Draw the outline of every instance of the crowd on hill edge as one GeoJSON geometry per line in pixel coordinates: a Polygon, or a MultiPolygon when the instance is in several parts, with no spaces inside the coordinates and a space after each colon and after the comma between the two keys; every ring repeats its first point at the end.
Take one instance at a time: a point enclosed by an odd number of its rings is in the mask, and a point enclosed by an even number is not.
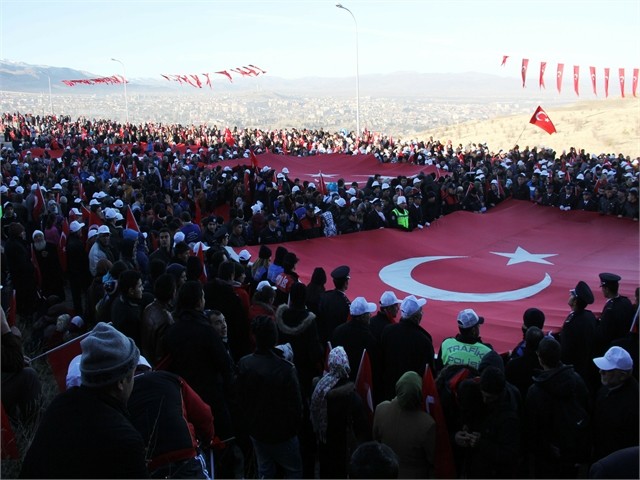
{"type": "MultiPolygon", "coordinates": [[[[481,213],[510,197],[567,210],[588,210],[638,221],[638,159],[570,150],[559,155],[549,149],[523,148],[494,154],[484,143],[466,147],[430,140],[405,142],[365,131],[359,135],[301,130],[270,131],[172,125],[124,125],[113,122],[4,113],[1,118],[8,147],[2,148],[2,306],[28,324],[32,334],[23,341],[30,351],[44,351],[92,330],[82,344],[81,390],[71,388],[56,405],[62,418],[70,405],[105,408],[127,432],[129,462],[114,471],[109,458],[76,460],[72,469],[52,453],[43,453],[54,440],[68,450],[78,439],[59,442],[51,413],[42,417],[47,433],[28,455],[23,476],[44,475],[33,463],[56,465],[65,477],[74,472],[89,478],[98,466],[114,476],[204,475],[199,446],[216,450],[216,476],[240,478],[255,454],[259,475],[314,478],[317,459],[320,478],[359,478],[357,469],[377,459],[402,478],[422,478],[438,474],[438,447],[433,420],[422,408],[422,378],[426,363],[435,371],[454,454],[450,462],[460,477],[477,478],[529,475],[574,478],[592,462],[597,470],[606,455],[638,443],[637,425],[619,412],[638,412],[637,333],[628,334],[638,305],[618,294],[616,274],[600,276],[610,310],[597,320],[587,308],[594,298],[588,286],[580,281],[570,295],[570,314],[556,338],[543,336],[544,312],[533,307],[523,314],[523,339],[504,360],[480,339],[481,317],[472,310],[462,311],[437,357],[429,333],[420,327],[423,300],[410,296],[401,301],[386,291],[377,304],[347,297],[349,268],[343,265],[330,273],[334,289],[325,289],[328,274],[319,265],[307,286],[298,281],[295,253],[273,243],[388,227],[411,231],[459,209],[481,213]],[[249,156],[265,151],[300,156],[332,153],[373,154],[381,161],[437,165],[437,174],[383,178],[373,172],[366,185],[338,181],[336,191],[323,191],[311,182],[290,179],[287,171],[253,168],[249,156]],[[160,391],[193,406],[188,429],[173,443],[148,431],[148,411],[161,412],[177,425],[184,412],[149,403],[160,391]],[[365,402],[353,390],[363,349],[370,355],[375,413],[368,417],[365,402]],[[583,412],[584,429],[561,429],[590,442],[575,452],[555,429],[567,408],[583,412]],[[168,371],[128,383],[138,361],[138,350],[147,366],[168,371]],[[157,445],[142,468],[134,456],[140,444],[138,434],[157,445]],[[112,409],[128,402],[136,414],[133,430],[112,409]],[[247,158],[243,167],[208,167],[226,158],[247,158]],[[233,251],[260,243],[257,260],[245,250],[233,251]],[[198,151],[179,153],[177,143],[198,146],[198,151]],[[396,422],[407,422],[402,436],[392,433],[396,422]],[[569,382],[580,395],[564,399],[569,382]],[[34,148],[46,148],[42,159],[30,154],[34,148]],[[61,158],[52,159],[49,150],[63,150],[61,158]],[[104,376],[88,370],[93,361],[104,376]],[[119,366],[110,365],[100,351],[119,366]]],[[[40,381],[34,371],[17,358],[24,352],[17,329],[3,321],[3,404],[14,421],[34,421],[34,401],[40,394],[40,381]]],[[[85,450],[112,448],[85,440],[85,450]]],[[[89,422],[81,414],[71,422],[89,422]]]]}

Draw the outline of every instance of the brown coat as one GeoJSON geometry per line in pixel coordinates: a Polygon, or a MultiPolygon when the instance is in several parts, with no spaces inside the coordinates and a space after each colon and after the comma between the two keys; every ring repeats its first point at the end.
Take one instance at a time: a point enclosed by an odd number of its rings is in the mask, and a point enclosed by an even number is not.
{"type": "Polygon", "coordinates": [[[390,401],[384,401],[377,406],[374,417],[373,434],[374,439],[389,446],[398,456],[399,464],[399,478],[433,478],[434,472],[434,460],[436,429],[435,422],[431,416],[422,409],[402,410],[396,397],[390,401]]]}

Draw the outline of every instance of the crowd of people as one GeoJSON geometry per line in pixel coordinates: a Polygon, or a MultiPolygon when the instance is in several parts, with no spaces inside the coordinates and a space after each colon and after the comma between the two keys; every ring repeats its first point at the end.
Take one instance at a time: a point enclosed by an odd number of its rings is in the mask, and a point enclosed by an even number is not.
{"type": "Polygon", "coordinates": [[[319,265],[306,285],[295,271],[299,260],[288,241],[345,234],[386,227],[409,231],[425,228],[442,216],[461,209],[482,213],[508,198],[569,210],[586,210],[638,221],[638,160],[618,155],[530,148],[494,153],[484,144],[457,146],[437,141],[403,141],[365,131],[359,135],[305,130],[273,131],[173,125],[124,125],[109,121],[3,114],[5,145],[2,150],[2,306],[30,330],[22,341],[14,324],[3,317],[2,404],[14,421],[40,424],[23,466],[23,477],[78,476],[203,478],[214,470],[216,476],[242,478],[256,459],[257,476],[297,478],[360,478],[373,463],[387,475],[423,479],[437,474],[444,440],[454,452],[449,463],[461,478],[518,477],[577,478],[587,466],[600,473],[638,457],[638,335],[631,327],[638,310],[638,290],[633,303],[618,293],[619,276],[609,273],[601,274],[602,294],[609,300],[598,319],[587,308],[595,299],[587,284],[579,281],[569,298],[570,315],[556,336],[544,336],[544,305],[523,313],[523,339],[509,355],[500,355],[481,339],[482,316],[467,308],[452,323],[452,336],[438,346],[420,324],[426,300],[410,296],[399,300],[393,292],[383,292],[378,303],[348,296],[350,269],[346,264],[328,273],[319,265]],[[379,161],[437,165],[437,174],[384,178],[374,172],[364,185],[339,180],[334,191],[289,176],[289,171],[252,167],[251,156],[267,151],[284,155],[309,156],[333,153],[374,154],[379,161]],[[75,382],[37,419],[41,378],[20,359],[25,351],[40,353],[84,334],[75,382]],[[422,384],[427,364],[437,380],[449,437],[436,436],[435,420],[424,409],[422,384]],[[354,388],[365,349],[372,369],[371,397],[362,399],[354,388]],[[220,160],[247,159],[241,167],[221,167],[220,160]],[[256,259],[243,247],[261,245],[256,259]],[[214,451],[213,465],[202,453],[214,451]],[[164,394],[168,404],[153,403],[164,394]],[[39,159],[30,150],[45,149],[39,159]]]}

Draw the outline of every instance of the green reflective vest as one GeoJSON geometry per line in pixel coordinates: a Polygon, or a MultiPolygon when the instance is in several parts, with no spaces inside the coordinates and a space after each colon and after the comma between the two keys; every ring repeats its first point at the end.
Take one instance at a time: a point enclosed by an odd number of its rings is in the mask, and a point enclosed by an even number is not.
{"type": "Polygon", "coordinates": [[[452,337],[444,340],[441,347],[442,360],[443,366],[452,365],[466,365],[478,369],[482,359],[491,349],[480,342],[472,344],[462,342],[452,337]]]}

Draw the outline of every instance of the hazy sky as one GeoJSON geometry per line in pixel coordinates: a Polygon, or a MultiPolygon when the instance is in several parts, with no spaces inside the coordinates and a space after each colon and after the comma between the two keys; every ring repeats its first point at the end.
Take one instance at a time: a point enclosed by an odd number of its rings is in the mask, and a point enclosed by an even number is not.
{"type": "MultiPolygon", "coordinates": [[[[122,74],[122,67],[109,59],[115,56],[125,64],[128,78],[157,77],[161,74],[199,74],[251,64],[261,67],[271,75],[287,78],[298,78],[308,76],[342,77],[355,75],[355,26],[349,13],[336,7],[332,0],[222,1],[58,1],[0,0],[1,36],[0,57],[7,60],[84,70],[99,75],[122,74]]],[[[344,0],[344,6],[352,11],[358,23],[360,75],[404,71],[447,73],[473,71],[518,77],[523,56],[530,59],[529,81],[536,81],[540,60],[548,61],[547,82],[552,80],[557,62],[566,63],[566,76],[573,65],[580,65],[586,77],[589,66],[618,68],[625,67],[629,73],[640,64],[640,0],[501,0],[450,0],[380,1],[344,0]],[[511,55],[505,67],[499,67],[503,55],[511,55]]]]}

